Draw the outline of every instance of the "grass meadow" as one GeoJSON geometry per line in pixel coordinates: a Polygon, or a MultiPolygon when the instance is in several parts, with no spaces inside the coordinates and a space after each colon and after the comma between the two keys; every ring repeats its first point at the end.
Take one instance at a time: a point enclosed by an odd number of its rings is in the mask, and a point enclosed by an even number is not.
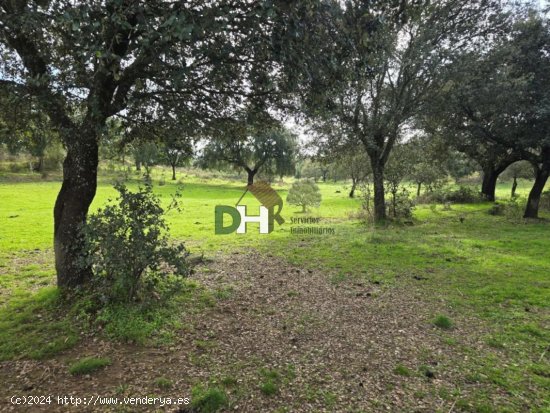
{"type": "MultiPolygon", "coordinates": [[[[166,205],[180,188],[182,211],[171,210],[167,216],[173,238],[184,241],[192,253],[207,257],[251,250],[280,257],[300,267],[324,271],[333,284],[368,281],[387,289],[412,285],[421,290],[423,299],[417,304],[431,306],[434,315],[424,321],[442,324],[436,333],[450,353],[470,354],[456,365],[465,381],[476,386],[476,391],[465,400],[454,394],[439,395],[458,402],[455,408],[473,411],[521,411],[524,400],[531,400],[532,411],[549,412],[550,366],[548,355],[550,339],[550,212],[544,211],[540,222],[526,222],[506,216],[488,215],[489,203],[454,205],[447,211],[442,205],[417,205],[412,225],[389,224],[386,228],[364,225],[357,217],[362,199],[349,199],[345,182],[319,183],[323,198],[321,206],[305,215],[321,218],[321,226],[334,227],[334,235],[296,235],[290,233],[290,217],[301,217],[300,208],[285,204],[282,213],[287,222],[268,235],[260,235],[253,224],[247,234],[214,235],[214,207],[219,204],[234,205],[243,193],[244,183],[182,169],[177,182],[167,181],[159,186],[160,172],[153,178],[154,190],[166,205]],[[483,331],[476,333],[486,351],[478,354],[467,340],[448,333],[457,325],[483,331]],[[487,401],[492,392],[504,393],[501,406],[487,401]]],[[[62,301],[56,288],[52,254],[53,206],[61,183],[54,177],[46,181],[28,175],[4,174],[0,179],[0,360],[52,357],[82,340],[86,303],[68,306],[62,301]]],[[[208,291],[198,283],[190,282],[188,289],[174,300],[187,305],[160,309],[143,319],[137,314],[116,314],[119,324],[104,328],[102,334],[110,334],[116,340],[129,338],[146,345],[169,345],[173,328],[179,328],[180,311],[196,311],[219,298],[219,293],[208,291]]],[[[91,212],[117,195],[112,186],[117,175],[112,172],[103,172],[91,212]]],[[[498,184],[497,198],[509,198],[510,182],[498,184]]],[[[284,200],[290,183],[275,183],[274,187],[284,200]]],[[[257,201],[248,193],[243,200],[253,212],[257,201]]],[[[521,180],[518,192],[525,198],[530,183],[521,180]]],[[[134,189],[140,183],[134,175],[127,184],[134,189]]],[[[406,368],[398,367],[398,374],[405,375],[406,368]]]]}

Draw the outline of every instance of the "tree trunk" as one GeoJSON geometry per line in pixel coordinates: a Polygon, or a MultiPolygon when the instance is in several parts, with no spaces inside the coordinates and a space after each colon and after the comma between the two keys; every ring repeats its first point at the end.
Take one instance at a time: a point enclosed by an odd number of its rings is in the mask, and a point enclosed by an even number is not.
{"type": "Polygon", "coordinates": [[[495,194],[497,179],[499,175],[498,171],[492,168],[485,168],[483,171],[482,194],[488,201],[495,202],[495,194]]]}
{"type": "Polygon", "coordinates": [[[421,188],[422,184],[423,183],[419,182],[417,184],[417,197],[420,197],[421,193],[421,188]]]}
{"type": "Polygon", "coordinates": [[[95,136],[79,136],[77,141],[67,145],[67,154],[63,164],[63,182],[54,207],[54,239],[55,261],[57,276],[57,283],[59,287],[74,287],[84,284],[92,275],[91,269],[82,265],[80,261],[84,247],[80,232],[81,225],[85,223],[88,209],[95,195],[97,184],[98,148],[95,136]]]}
{"type": "Polygon", "coordinates": [[[384,221],[386,218],[385,191],[384,186],[384,174],[383,176],[384,166],[379,160],[371,158],[371,163],[373,174],[374,198],[374,218],[376,222],[384,221]]]}
{"type": "Polygon", "coordinates": [[[514,176],[513,178],[513,182],[511,192],[511,198],[514,198],[516,194],[516,190],[518,185],[517,181],[517,177],[514,176]]]}
{"type": "Polygon", "coordinates": [[[174,164],[170,165],[172,166],[172,180],[176,180],[176,166],[174,164]]]}
{"type": "Polygon", "coordinates": [[[257,172],[257,170],[255,169],[246,168],[247,174],[247,185],[252,185],[254,182],[254,178],[257,172]]]}
{"type": "Polygon", "coordinates": [[[526,207],[524,214],[524,218],[538,218],[538,213],[540,198],[550,174],[550,166],[546,166],[537,170],[535,181],[529,195],[526,207]]]}
{"type": "Polygon", "coordinates": [[[356,188],[357,183],[355,179],[352,178],[352,186],[349,195],[350,198],[354,198],[354,196],[356,188]]]}
{"type": "Polygon", "coordinates": [[[141,162],[139,160],[135,160],[135,163],[136,171],[141,171],[141,162]]]}
{"type": "Polygon", "coordinates": [[[38,157],[38,163],[35,169],[36,172],[43,172],[44,166],[44,155],[42,155],[38,157]]]}
{"type": "Polygon", "coordinates": [[[392,209],[393,217],[396,218],[397,218],[397,211],[396,213],[397,205],[397,200],[396,196],[397,194],[397,188],[395,188],[391,191],[392,197],[392,209]]]}

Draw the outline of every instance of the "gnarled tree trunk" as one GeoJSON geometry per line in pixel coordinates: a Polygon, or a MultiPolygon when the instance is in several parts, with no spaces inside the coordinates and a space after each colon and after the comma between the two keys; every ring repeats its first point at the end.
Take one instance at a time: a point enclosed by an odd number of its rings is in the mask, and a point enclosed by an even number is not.
{"type": "Polygon", "coordinates": [[[374,200],[374,218],[376,222],[384,221],[386,218],[385,191],[384,186],[384,168],[383,163],[379,160],[371,157],[371,163],[373,174],[374,200]]]}
{"type": "Polygon", "coordinates": [[[247,173],[247,185],[252,185],[254,182],[254,178],[256,174],[258,171],[258,169],[252,169],[248,167],[245,168],[245,169],[247,173]]]}
{"type": "Polygon", "coordinates": [[[539,208],[540,198],[550,174],[550,165],[546,165],[541,168],[537,168],[537,171],[535,181],[529,195],[526,207],[524,214],[524,218],[538,218],[538,212],[539,208]]]}
{"type": "Polygon", "coordinates": [[[84,136],[81,132],[78,137],[68,141],[67,148],[67,154],[63,164],[63,182],[54,207],[54,239],[55,261],[57,276],[57,283],[59,287],[73,287],[84,284],[92,275],[91,269],[83,266],[81,260],[84,246],[80,233],[80,228],[85,222],[89,207],[95,195],[97,184],[98,146],[96,138],[93,134],[84,132],[84,136]]]}
{"type": "Polygon", "coordinates": [[[489,201],[495,201],[495,197],[496,185],[498,177],[500,173],[497,169],[491,168],[484,168],[483,173],[482,189],[481,190],[483,196],[489,201]]]}
{"type": "Polygon", "coordinates": [[[357,184],[357,180],[354,178],[352,178],[352,184],[351,189],[349,195],[350,198],[354,198],[356,188],[357,184]]]}
{"type": "Polygon", "coordinates": [[[518,184],[517,182],[517,178],[515,175],[513,178],[513,182],[511,190],[511,198],[513,198],[515,197],[518,184]]]}

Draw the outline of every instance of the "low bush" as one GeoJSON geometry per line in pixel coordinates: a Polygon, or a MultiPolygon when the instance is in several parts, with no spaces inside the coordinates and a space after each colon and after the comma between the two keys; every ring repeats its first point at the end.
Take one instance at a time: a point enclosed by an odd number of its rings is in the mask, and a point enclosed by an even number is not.
{"type": "Polygon", "coordinates": [[[517,198],[514,198],[510,200],[503,203],[504,207],[504,214],[507,219],[514,221],[522,221],[523,217],[525,206],[526,205],[517,198]]]}
{"type": "Polygon", "coordinates": [[[482,202],[483,199],[478,191],[466,186],[461,186],[455,189],[449,188],[441,188],[431,192],[422,195],[416,198],[416,202],[419,204],[426,204],[439,203],[443,204],[448,203],[471,203],[482,202]]]}
{"type": "Polygon", "coordinates": [[[495,216],[504,216],[508,219],[514,221],[518,221],[522,220],[525,206],[520,200],[519,198],[515,197],[507,201],[501,201],[497,202],[488,210],[488,214],[495,216]]]}
{"type": "Polygon", "coordinates": [[[168,275],[186,276],[190,272],[187,260],[187,252],[183,244],[171,244],[168,240],[168,228],[163,217],[165,211],[160,205],[160,200],[153,194],[151,186],[147,185],[133,194],[123,184],[116,184],[115,188],[119,193],[118,203],[111,203],[90,216],[87,224],[82,228],[87,254],[82,260],[82,265],[91,267],[94,274],[92,284],[94,291],[100,295],[100,300],[104,302],[124,302],[140,300],[153,296],[158,296],[157,289],[161,288],[162,281],[169,279],[168,275]]]}
{"type": "MultiPolygon", "coordinates": [[[[400,187],[395,191],[390,191],[388,198],[386,200],[386,211],[389,219],[398,220],[404,219],[409,221],[413,216],[413,212],[415,208],[415,202],[410,196],[409,192],[406,188],[400,187]]],[[[371,186],[367,184],[362,184],[359,189],[362,196],[361,208],[359,212],[352,215],[352,218],[356,218],[366,224],[374,224],[374,198],[371,186]]]]}
{"type": "Polygon", "coordinates": [[[550,190],[547,190],[541,194],[540,203],[539,207],[541,210],[550,211],[550,190]]]}
{"type": "Polygon", "coordinates": [[[488,211],[489,216],[490,215],[497,216],[504,215],[505,210],[506,208],[504,204],[498,202],[494,203],[488,211]]]}
{"type": "Polygon", "coordinates": [[[415,208],[415,203],[411,198],[409,192],[405,188],[401,188],[401,191],[391,194],[391,199],[387,202],[388,216],[394,219],[411,219],[415,208]]]}

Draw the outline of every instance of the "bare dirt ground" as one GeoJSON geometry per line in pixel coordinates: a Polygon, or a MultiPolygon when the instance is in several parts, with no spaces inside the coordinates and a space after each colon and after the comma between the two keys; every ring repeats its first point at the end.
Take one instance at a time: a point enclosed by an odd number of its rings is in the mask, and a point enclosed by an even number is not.
{"type": "Polygon", "coordinates": [[[13,361],[0,363],[0,411],[171,411],[192,412],[188,406],[58,406],[56,401],[52,405],[16,407],[8,403],[11,395],[101,397],[145,396],[190,397],[192,385],[209,383],[226,388],[230,401],[228,411],[243,412],[415,412],[456,411],[452,391],[460,386],[463,395],[469,391],[460,366],[469,356],[459,348],[483,348],[474,322],[457,322],[457,327],[444,333],[429,323],[435,312],[445,311],[458,321],[461,317],[436,299],[427,300],[423,282],[412,278],[392,286],[362,280],[337,282],[327,273],[293,267],[281,259],[252,253],[219,257],[199,268],[194,276],[203,284],[217,291],[218,299],[214,305],[199,313],[185,312],[182,328],[174,344],[158,348],[118,344],[98,339],[84,339],[74,348],[46,361],[13,361]],[[83,377],[75,377],[68,373],[68,362],[84,356],[109,357],[114,363],[102,370],[83,377]],[[265,369],[277,371],[275,394],[266,395],[259,389],[265,377],[265,369]],[[173,388],[161,390],[154,383],[159,376],[171,380],[173,388]],[[458,340],[462,346],[449,346],[448,340],[458,340]]]}

